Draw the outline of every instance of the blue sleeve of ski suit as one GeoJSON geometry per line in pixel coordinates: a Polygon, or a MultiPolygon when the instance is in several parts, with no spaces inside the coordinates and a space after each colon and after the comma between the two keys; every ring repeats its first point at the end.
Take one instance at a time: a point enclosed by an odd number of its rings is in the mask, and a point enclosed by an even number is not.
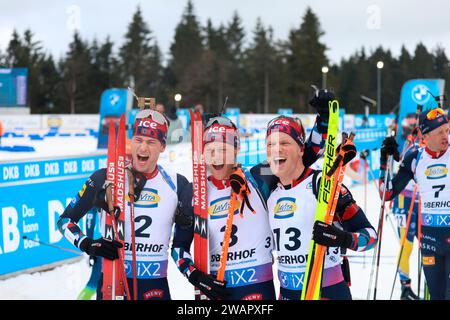
{"type": "MultiPolygon", "coordinates": [[[[350,249],[356,251],[364,251],[372,249],[375,245],[377,241],[377,233],[367,218],[364,212],[356,203],[351,193],[345,185],[342,185],[335,211],[334,221],[340,225],[344,231],[351,233],[352,237],[352,243],[350,249]]],[[[316,181],[316,188],[313,188],[316,198],[320,183],[321,178],[319,176],[316,181]]]]}
{"type": "Polygon", "coordinates": [[[414,174],[416,166],[417,159],[420,151],[416,148],[410,148],[405,154],[403,160],[401,161],[399,170],[392,180],[388,177],[386,189],[384,186],[384,181],[386,173],[386,163],[381,163],[380,168],[379,185],[379,189],[380,197],[382,198],[384,188],[386,195],[385,200],[389,201],[397,197],[400,193],[404,189],[411,179],[414,179],[414,174]]]}
{"type": "MultiPolygon", "coordinates": [[[[306,142],[303,158],[303,164],[307,167],[311,166],[314,162],[322,156],[324,149],[327,136],[328,122],[323,120],[320,116],[317,116],[316,121],[306,142]]],[[[279,179],[271,172],[270,165],[265,161],[249,169],[254,179],[261,194],[266,201],[272,191],[276,189],[279,179]]]]}
{"type": "Polygon", "coordinates": [[[336,209],[336,213],[335,220],[339,222],[345,231],[350,232],[352,236],[352,244],[349,249],[360,252],[372,249],[375,245],[377,241],[377,234],[375,230],[360,207],[356,204],[350,191],[343,185],[341,189],[339,200],[336,209]]]}
{"type": "Polygon", "coordinates": [[[193,187],[191,183],[185,185],[179,196],[179,200],[178,209],[175,221],[174,235],[171,252],[172,257],[179,270],[188,278],[192,271],[196,268],[192,257],[190,253],[190,248],[194,238],[194,217],[193,202],[193,187]]]}
{"type": "Polygon", "coordinates": [[[94,207],[94,201],[98,191],[102,189],[106,178],[106,169],[100,169],[92,174],[90,178],[85,183],[80,191],[76,195],[66,208],[60,217],[57,224],[59,230],[67,240],[79,248],[82,241],[87,237],[81,230],[78,224],[79,220],[89,211],[94,207]]]}

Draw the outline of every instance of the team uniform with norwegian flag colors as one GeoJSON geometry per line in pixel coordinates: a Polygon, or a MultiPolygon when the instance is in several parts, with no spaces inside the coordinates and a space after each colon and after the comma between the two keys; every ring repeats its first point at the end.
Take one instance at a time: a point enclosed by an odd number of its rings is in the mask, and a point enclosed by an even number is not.
{"type": "Polygon", "coordinates": [[[414,150],[406,154],[400,165],[398,173],[392,179],[388,178],[386,186],[382,182],[386,174],[387,155],[395,155],[396,143],[389,137],[384,140],[381,153],[380,194],[385,190],[387,200],[393,199],[406,187],[411,179],[416,182],[420,199],[418,219],[419,223],[419,240],[422,257],[421,263],[432,300],[450,299],[450,179],[449,170],[450,166],[449,125],[443,109],[437,108],[425,111],[419,117],[419,127],[425,142],[425,146],[414,150]]]}
{"type": "MultiPolygon", "coordinates": [[[[293,300],[300,299],[310,242],[312,237],[317,198],[317,193],[320,176],[320,172],[307,168],[297,180],[291,185],[284,186],[280,184],[272,193],[268,200],[268,208],[271,226],[274,236],[275,249],[277,253],[278,267],[278,275],[280,283],[280,299],[293,300]]],[[[334,225],[351,233],[351,241],[348,248],[355,251],[363,251],[370,250],[375,245],[377,237],[374,229],[360,208],[356,204],[351,194],[346,188],[342,187],[339,200],[337,206],[334,225]]],[[[326,251],[322,283],[322,299],[352,299],[348,285],[350,280],[343,277],[349,273],[341,257],[341,247],[328,247],[326,251]]]]}
{"type": "Polygon", "coordinates": [[[103,258],[103,272],[97,288],[97,299],[111,299],[108,282],[112,280],[112,286],[117,292],[116,297],[121,296],[128,300],[170,299],[167,275],[169,242],[181,192],[188,183],[187,179],[179,174],[170,173],[156,163],[160,152],[164,151],[166,139],[167,125],[163,115],[151,110],[142,110],[136,117],[133,139],[131,143],[132,160],[126,169],[126,173],[123,177],[125,200],[123,214],[124,220],[119,227],[105,223],[107,216],[121,210],[109,208],[108,197],[107,169],[101,169],[92,174],[74,200],[67,206],[58,223],[59,228],[63,235],[76,246],[90,255],[103,258]],[[83,234],[78,225],[79,220],[94,206],[102,209],[101,220],[101,228],[102,238],[94,240],[83,234]],[[129,293],[117,289],[116,277],[126,277],[129,293]],[[112,278],[107,265],[111,261],[120,265],[114,269],[112,278]],[[123,245],[115,240],[116,231],[124,236],[123,245]],[[125,255],[119,254],[122,248],[125,255]]]}
{"type": "MultiPolygon", "coordinates": [[[[228,118],[216,117],[209,120],[204,129],[204,139],[206,158],[210,158],[207,162],[212,173],[207,178],[207,204],[208,209],[207,226],[209,238],[209,274],[198,270],[196,263],[190,253],[195,231],[193,202],[196,198],[190,187],[182,194],[180,210],[175,229],[172,252],[172,256],[181,272],[210,299],[235,300],[270,300],[276,298],[273,281],[272,264],[273,237],[270,227],[266,204],[268,195],[276,186],[277,179],[271,173],[267,163],[254,166],[250,171],[234,166],[239,145],[237,129],[228,118]],[[224,162],[216,154],[227,153],[226,148],[231,151],[231,162],[224,162]]],[[[311,164],[315,161],[323,148],[327,123],[318,118],[307,144],[307,150],[304,161],[311,164]]]]}

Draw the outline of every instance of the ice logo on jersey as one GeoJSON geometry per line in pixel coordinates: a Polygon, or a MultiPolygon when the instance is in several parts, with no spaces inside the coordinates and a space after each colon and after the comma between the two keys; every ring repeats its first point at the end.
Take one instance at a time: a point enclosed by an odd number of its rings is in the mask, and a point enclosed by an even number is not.
{"type": "Polygon", "coordinates": [[[414,102],[418,104],[424,104],[429,100],[430,96],[430,95],[428,92],[429,88],[426,86],[422,84],[417,84],[419,85],[414,86],[411,92],[411,96],[414,102]]]}
{"type": "Polygon", "coordinates": [[[274,218],[279,219],[283,219],[292,217],[297,209],[296,203],[296,199],[291,197],[283,197],[279,199],[278,200],[274,209],[274,218]]]}
{"type": "Polygon", "coordinates": [[[433,164],[435,165],[428,166],[426,170],[425,169],[425,174],[428,180],[429,179],[438,179],[447,177],[448,169],[445,164],[433,164]]]}
{"type": "MultiPolygon", "coordinates": [[[[208,208],[208,213],[211,219],[218,219],[227,217],[230,204],[230,196],[226,196],[226,197],[219,198],[211,202],[208,208]]],[[[240,208],[241,204],[237,199],[236,201],[234,215],[238,214],[239,212],[238,208],[240,208]]]]}
{"type": "Polygon", "coordinates": [[[141,193],[138,200],[135,204],[135,207],[146,208],[153,208],[158,207],[158,205],[160,201],[161,200],[157,190],[150,188],[144,188],[141,193]]]}

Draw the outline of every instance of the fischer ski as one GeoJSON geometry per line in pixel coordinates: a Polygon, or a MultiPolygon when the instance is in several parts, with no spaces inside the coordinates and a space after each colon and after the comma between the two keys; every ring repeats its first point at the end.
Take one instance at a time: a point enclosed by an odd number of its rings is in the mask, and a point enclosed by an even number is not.
{"type": "MultiPolygon", "coordinates": [[[[199,270],[207,274],[209,273],[209,250],[208,227],[208,209],[207,186],[207,171],[203,151],[203,123],[200,113],[189,110],[191,122],[192,155],[193,169],[193,189],[194,211],[194,263],[199,270]]],[[[197,288],[195,288],[195,300],[205,300],[208,298],[197,288]]]]}
{"type": "MultiPolygon", "coordinates": [[[[353,145],[353,141],[355,134],[351,133],[349,137],[344,132],[340,151],[333,165],[327,173],[325,179],[328,179],[333,176],[333,183],[327,208],[323,222],[330,225],[333,223],[336,208],[338,201],[346,167],[343,162],[346,154],[344,147],[347,145],[353,145]]],[[[306,289],[306,300],[316,300],[320,299],[320,295],[325,254],[327,249],[326,246],[316,244],[313,263],[307,288],[306,289]]]]}
{"type": "MultiPolygon", "coordinates": [[[[334,178],[332,175],[329,179],[325,178],[327,172],[332,167],[336,152],[336,148],[339,118],[339,104],[337,100],[334,100],[329,103],[329,118],[326,143],[325,147],[324,162],[322,172],[322,176],[317,197],[317,205],[316,209],[315,220],[324,221],[327,205],[330,199],[331,193],[331,188],[334,178]]],[[[316,243],[311,239],[307,263],[303,280],[303,285],[302,289],[301,300],[305,300],[306,296],[306,292],[309,285],[309,278],[314,261],[314,255],[316,251],[316,243]]],[[[320,287],[316,288],[315,289],[317,296],[320,291],[320,287]]]]}

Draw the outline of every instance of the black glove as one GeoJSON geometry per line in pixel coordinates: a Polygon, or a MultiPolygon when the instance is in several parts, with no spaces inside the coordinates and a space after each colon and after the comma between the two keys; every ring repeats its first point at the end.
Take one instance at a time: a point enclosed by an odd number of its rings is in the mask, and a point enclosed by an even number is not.
{"type": "MultiPolygon", "coordinates": [[[[344,166],[353,159],[355,158],[357,152],[354,144],[344,144],[343,148],[344,154],[343,161],[342,165],[344,166]]],[[[339,154],[342,144],[341,144],[337,147],[336,154],[339,154]]]]}
{"type": "Polygon", "coordinates": [[[387,162],[387,158],[389,155],[393,155],[395,161],[399,162],[399,158],[398,145],[395,139],[395,137],[391,136],[384,138],[382,145],[381,146],[381,151],[380,164],[385,166],[387,162]]]}
{"type": "Polygon", "coordinates": [[[175,224],[184,230],[190,230],[194,224],[194,216],[191,215],[189,216],[183,213],[183,210],[181,210],[182,206],[182,202],[179,202],[179,205],[176,210],[175,217],[175,224]]]}
{"type": "Polygon", "coordinates": [[[329,247],[338,247],[351,248],[352,244],[352,238],[353,238],[351,233],[340,229],[332,225],[329,225],[324,222],[316,221],[313,228],[313,240],[317,243],[329,247]]]}
{"type": "Polygon", "coordinates": [[[241,205],[240,212],[241,216],[243,214],[244,206],[245,203],[253,213],[255,213],[255,211],[251,205],[248,197],[250,193],[250,190],[247,182],[245,177],[245,173],[243,172],[241,168],[239,168],[231,174],[229,180],[230,178],[230,185],[234,193],[238,196],[241,201],[241,205]]]}
{"type": "Polygon", "coordinates": [[[328,121],[329,115],[329,102],[335,100],[336,98],[333,92],[329,91],[325,89],[321,89],[316,91],[314,95],[309,102],[310,105],[315,108],[320,117],[325,121],[328,121]]]}
{"type": "Polygon", "coordinates": [[[82,241],[80,245],[80,249],[86,253],[91,256],[100,256],[105,258],[109,260],[113,260],[118,259],[119,255],[118,254],[118,249],[124,247],[121,243],[115,240],[109,240],[104,238],[100,238],[95,240],[88,238],[82,241]]]}
{"type": "Polygon", "coordinates": [[[217,280],[212,276],[204,273],[196,269],[194,269],[191,273],[189,277],[189,282],[199,289],[200,289],[202,293],[206,295],[209,299],[214,300],[223,300],[227,298],[228,294],[226,288],[226,281],[222,282],[217,280]]]}
{"type": "Polygon", "coordinates": [[[140,195],[147,181],[147,179],[143,173],[137,171],[129,165],[126,169],[131,173],[134,183],[134,193],[133,197],[135,202],[139,200],[140,195]]]}
{"type": "Polygon", "coordinates": [[[367,158],[369,154],[369,150],[367,149],[361,151],[359,157],[360,155],[360,158],[364,160],[367,159],[367,158]]]}

